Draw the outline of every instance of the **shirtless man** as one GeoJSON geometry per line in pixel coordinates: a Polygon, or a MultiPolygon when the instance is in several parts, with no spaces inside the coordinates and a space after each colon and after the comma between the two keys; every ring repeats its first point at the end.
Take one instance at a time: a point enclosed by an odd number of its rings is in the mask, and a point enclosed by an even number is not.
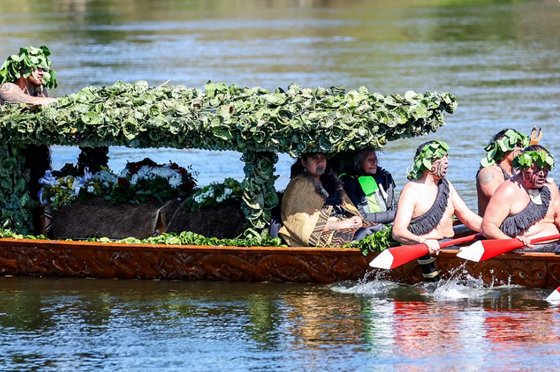
{"type": "Polygon", "coordinates": [[[552,155],[543,147],[539,145],[533,145],[528,147],[514,159],[514,167],[520,170],[519,174],[500,185],[489,202],[482,224],[482,234],[491,239],[507,239],[515,237],[522,241],[532,251],[554,251],[557,244],[545,244],[535,247],[529,244],[530,239],[549,235],[558,234],[560,222],[560,200],[558,188],[553,182],[547,182],[548,172],[554,168],[554,161],[552,155]]]}
{"type": "Polygon", "coordinates": [[[430,141],[418,146],[411,170],[408,176],[410,180],[403,189],[400,195],[392,233],[394,239],[404,244],[414,244],[423,243],[427,245],[431,255],[437,255],[440,249],[438,240],[454,236],[452,215],[456,215],[468,228],[477,232],[481,230],[482,218],[470,210],[458,194],[451,183],[445,178],[448,168],[448,146],[444,142],[436,141],[430,141]]]}
{"type": "Polygon", "coordinates": [[[39,48],[29,47],[25,48],[21,48],[19,54],[10,56],[3,64],[0,70],[0,105],[8,102],[46,105],[57,100],[49,97],[46,88],[56,87],[55,73],[50,68],[49,50],[45,45],[39,48]]]}
{"type": "Polygon", "coordinates": [[[476,176],[476,180],[478,199],[478,215],[483,216],[491,197],[499,186],[505,181],[511,178],[515,175],[515,171],[513,167],[513,160],[523,149],[529,145],[529,141],[527,136],[513,129],[506,128],[496,134],[485,148],[487,153],[486,157],[481,160],[481,167],[476,176]]]}

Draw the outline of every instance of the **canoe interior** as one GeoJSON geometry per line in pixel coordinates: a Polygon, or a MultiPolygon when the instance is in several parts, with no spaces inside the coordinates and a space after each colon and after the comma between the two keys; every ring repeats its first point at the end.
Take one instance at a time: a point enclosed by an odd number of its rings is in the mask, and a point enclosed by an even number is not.
{"type": "MultiPolygon", "coordinates": [[[[51,277],[82,277],[138,279],[187,280],[262,281],[330,283],[339,281],[378,277],[411,284],[423,281],[420,267],[415,261],[390,271],[372,269],[367,265],[377,254],[365,256],[357,249],[321,248],[234,247],[191,246],[109,243],[75,242],[44,240],[11,239],[0,239],[0,275],[51,277]]],[[[506,254],[481,263],[468,262],[456,257],[458,250],[443,250],[435,263],[441,271],[443,278],[449,278],[453,272],[467,273],[473,277],[483,279],[485,283],[496,285],[513,284],[538,288],[557,288],[560,284],[560,255],[548,253],[518,253],[506,254]]]]}

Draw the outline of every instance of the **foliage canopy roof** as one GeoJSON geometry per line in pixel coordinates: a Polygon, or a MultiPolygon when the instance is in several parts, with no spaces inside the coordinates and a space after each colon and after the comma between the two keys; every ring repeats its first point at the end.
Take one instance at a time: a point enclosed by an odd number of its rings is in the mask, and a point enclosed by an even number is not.
{"type": "Polygon", "coordinates": [[[87,87],[76,93],[61,97],[54,103],[42,108],[23,104],[7,104],[0,106],[0,138],[13,144],[24,143],[55,145],[105,146],[116,145],[141,148],[154,148],[163,147],[252,152],[270,151],[298,156],[304,152],[316,152],[333,153],[364,148],[368,146],[380,148],[388,142],[401,138],[420,136],[435,131],[445,124],[444,112],[453,113],[458,105],[453,94],[429,92],[422,94],[409,91],[402,95],[370,94],[365,87],[347,92],[342,88],[332,87],[328,90],[320,87],[308,89],[292,84],[285,90],[278,88],[274,93],[258,87],[250,88],[209,82],[203,90],[181,86],[167,86],[151,87],[144,80],[131,84],[118,81],[113,86],[87,87]]]}

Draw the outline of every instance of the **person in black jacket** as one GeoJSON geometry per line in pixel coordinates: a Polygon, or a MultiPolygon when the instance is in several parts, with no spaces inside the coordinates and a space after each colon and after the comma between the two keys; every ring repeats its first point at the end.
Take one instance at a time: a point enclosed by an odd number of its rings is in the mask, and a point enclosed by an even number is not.
{"type": "Polygon", "coordinates": [[[350,167],[347,167],[347,173],[341,178],[344,182],[347,194],[358,209],[366,221],[380,224],[379,230],[383,225],[392,223],[395,218],[397,201],[395,199],[395,183],[391,174],[384,169],[378,166],[378,162],[377,155],[374,149],[369,148],[363,150],[356,154],[350,167]]]}

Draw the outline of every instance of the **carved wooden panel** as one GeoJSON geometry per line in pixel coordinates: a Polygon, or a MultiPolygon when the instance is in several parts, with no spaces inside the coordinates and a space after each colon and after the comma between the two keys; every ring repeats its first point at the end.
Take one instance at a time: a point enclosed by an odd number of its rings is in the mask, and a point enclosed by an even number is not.
{"type": "MultiPolygon", "coordinates": [[[[423,281],[421,269],[415,261],[390,271],[369,269],[368,264],[376,255],[363,256],[357,249],[320,248],[220,247],[109,244],[72,242],[0,239],[0,275],[79,277],[201,280],[305,282],[329,283],[346,280],[355,280],[365,277],[380,276],[397,281],[415,283],[423,281]]],[[[469,275],[482,278],[485,283],[499,285],[508,283],[540,288],[555,288],[560,285],[560,256],[548,253],[526,253],[522,254],[508,254],[480,263],[469,262],[463,269],[469,275]]],[[[436,263],[444,278],[449,277],[451,271],[456,271],[465,261],[456,257],[457,250],[441,251],[436,263]]]]}
{"type": "Polygon", "coordinates": [[[250,281],[318,282],[327,283],[344,280],[356,280],[363,276],[368,266],[366,258],[355,250],[300,248],[273,248],[203,247],[138,245],[111,244],[99,245],[91,243],[22,241],[0,240],[0,275],[60,276],[114,278],[211,280],[250,281]]]}

